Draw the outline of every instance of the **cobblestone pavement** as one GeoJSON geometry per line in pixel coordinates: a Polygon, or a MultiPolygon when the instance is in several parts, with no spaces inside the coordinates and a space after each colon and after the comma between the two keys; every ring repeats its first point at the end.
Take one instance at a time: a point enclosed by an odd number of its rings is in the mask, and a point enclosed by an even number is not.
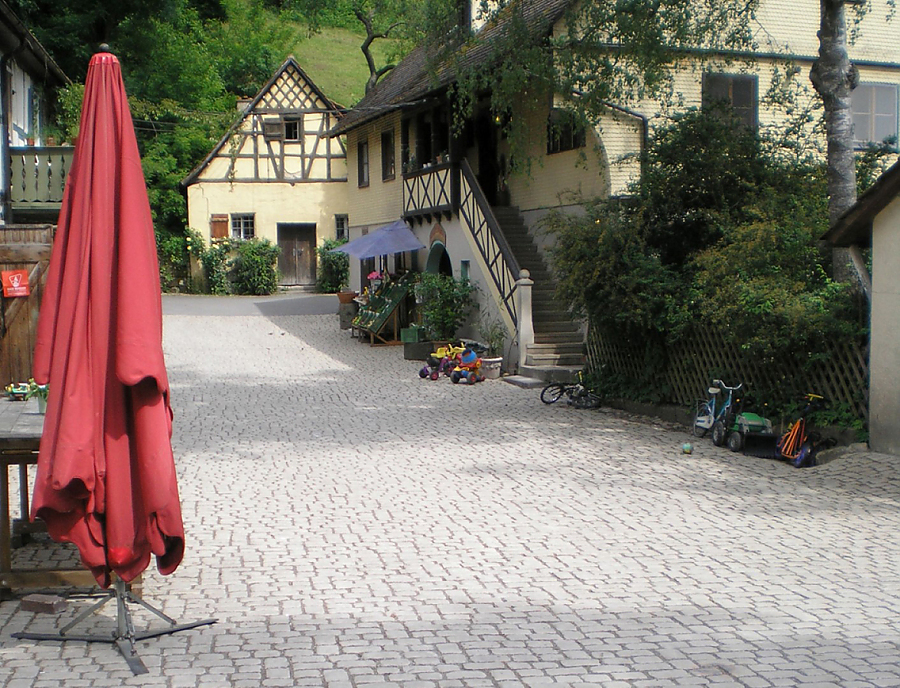
{"type": "MultiPolygon", "coordinates": [[[[502,686],[900,686],[900,486],[897,457],[865,453],[806,470],[728,453],[700,439],[692,456],[680,454],[685,432],[612,412],[543,406],[537,393],[494,380],[470,387],[420,380],[398,347],[371,348],[338,331],[336,315],[245,317],[168,315],[165,345],[177,417],[174,437],[188,542],[186,560],[172,577],[148,571],[144,596],[181,621],[218,616],[216,625],[138,643],[150,675],[135,678],[109,644],[19,642],[9,636],[16,631],[50,632],[83,606],[75,601],[62,617],[22,612],[15,601],[0,603],[0,684],[3,688],[77,686],[395,686],[407,688],[502,686]]],[[[113,609],[94,624],[112,622],[113,609]]]]}

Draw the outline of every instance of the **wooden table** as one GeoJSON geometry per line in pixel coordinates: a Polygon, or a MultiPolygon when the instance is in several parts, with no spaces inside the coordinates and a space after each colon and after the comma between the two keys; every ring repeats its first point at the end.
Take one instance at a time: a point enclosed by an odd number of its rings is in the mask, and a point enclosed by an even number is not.
{"type": "MultiPolygon", "coordinates": [[[[44,416],[38,413],[36,399],[26,402],[10,401],[0,398],[0,600],[8,598],[14,589],[26,589],[64,587],[96,587],[95,578],[86,569],[12,569],[12,525],[10,516],[9,469],[15,465],[19,471],[19,503],[22,519],[27,519],[29,512],[29,498],[28,465],[36,465],[44,416]]],[[[21,524],[23,533],[46,530],[39,524],[21,524]]]]}

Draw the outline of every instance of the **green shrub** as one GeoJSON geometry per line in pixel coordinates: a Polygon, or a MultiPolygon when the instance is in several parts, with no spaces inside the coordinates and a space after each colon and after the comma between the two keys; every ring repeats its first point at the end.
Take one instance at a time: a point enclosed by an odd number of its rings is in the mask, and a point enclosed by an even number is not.
{"type": "Polygon", "coordinates": [[[157,231],[156,236],[157,251],[160,274],[160,284],[162,291],[167,292],[180,291],[188,281],[189,269],[189,261],[185,236],[171,235],[157,231]]]}
{"type": "Polygon", "coordinates": [[[422,316],[422,323],[429,338],[440,341],[448,341],[453,339],[475,305],[474,297],[475,287],[468,279],[456,279],[452,277],[438,274],[422,273],[415,287],[419,311],[422,316]]]}
{"type": "Polygon", "coordinates": [[[317,249],[319,263],[317,273],[317,291],[321,293],[336,293],[349,286],[349,255],[341,252],[330,252],[334,249],[346,243],[346,239],[340,241],[327,239],[317,249]]]}
{"type": "MultiPolygon", "coordinates": [[[[560,299],[576,313],[587,317],[595,334],[643,355],[638,372],[599,372],[604,390],[634,400],[663,401],[668,397],[664,372],[676,344],[711,328],[749,360],[762,364],[781,362],[799,374],[827,356],[830,342],[860,336],[867,324],[849,288],[828,278],[829,263],[816,243],[828,226],[825,169],[819,161],[787,160],[781,152],[751,131],[730,121],[720,112],[691,111],[658,130],[645,153],[643,174],[628,200],[597,201],[586,205],[584,215],[549,214],[544,225],[556,237],[551,253],[560,299]]],[[[778,389],[755,388],[752,393],[780,410],[788,401],[792,386],[782,379],[778,389]]]]}
{"type": "Polygon", "coordinates": [[[277,259],[281,252],[280,247],[273,245],[268,239],[254,239],[236,242],[236,254],[232,260],[232,282],[235,293],[249,295],[268,295],[276,292],[278,288],[278,282],[277,259]]]}
{"type": "Polygon", "coordinates": [[[229,280],[229,256],[235,242],[228,238],[220,238],[211,240],[210,247],[202,252],[200,259],[205,274],[209,293],[215,295],[226,295],[232,293],[231,284],[229,280]]]}

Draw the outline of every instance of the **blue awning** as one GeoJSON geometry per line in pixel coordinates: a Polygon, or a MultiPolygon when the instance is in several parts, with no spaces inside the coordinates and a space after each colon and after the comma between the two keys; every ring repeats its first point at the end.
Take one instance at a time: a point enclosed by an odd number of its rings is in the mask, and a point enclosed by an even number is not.
{"type": "Polygon", "coordinates": [[[341,252],[346,253],[358,259],[363,259],[409,251],[413,251],[425,248],[403,220],[397,220],[370,233],[331,250],[331,252],[341,252]]]}

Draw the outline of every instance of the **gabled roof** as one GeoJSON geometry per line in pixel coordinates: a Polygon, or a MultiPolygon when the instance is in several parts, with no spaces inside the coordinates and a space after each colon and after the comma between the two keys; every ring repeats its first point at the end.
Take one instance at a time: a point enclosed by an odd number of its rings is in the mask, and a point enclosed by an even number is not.
{"type": "MultiPolygon", "coordinates": [[[[425,47],[416,48],[380,81],[373,90],[348,112],[338,125],[330,131],[331,136],[340,135],[380,117],[387,113],[436,93],[456,80],[455,64],[466,68],[487,65],[494,57],[494,40],[503,35],[507,28],[512,14],[507,10],[479,31],[474,40],[461,46],[453,57],[445,60],[435,69],[428,57],[436,55],[436,50],[425,47]]],[[[548,34],[554,24],[571,4],[573,0],[519,0],[515,5],[535,38],[548,34]]]]}
{"type": "Polygon", "coordinates": [[[0,52],[4,55],[15,54],[15,59],[25,71],[35,78],[59,86],[69,83],[69,79],[37,39],[4,1],[0,0],[0,52]]]}
{"type": "Polygon", "coordinates": [[[871,232],[873,219],[892,201],[900,195],[900,160],[879,177],[879,178],[837,222],[821,238],[837,246],[848,246],[855,245],[868,246],[871,242],[871,232]]]}
{"type": "Polygon", "coordinates": [[[182,190],[196,181],[199,176],[212,160],[219,154],[249,115],[253,113],[260,103],[273,88],[283,74],[290,69],[296,71],[301,79],[307,83],[315,95],[325,103],[328,110],[338,117],[342,116],[343,109],[321,91],[299,65],[293,56],[289,56],[281,66],[255,96],[242,110],[240,116],[232,125],[201,163],[196,167],[189,174],[179,185],[182,190]]]}

